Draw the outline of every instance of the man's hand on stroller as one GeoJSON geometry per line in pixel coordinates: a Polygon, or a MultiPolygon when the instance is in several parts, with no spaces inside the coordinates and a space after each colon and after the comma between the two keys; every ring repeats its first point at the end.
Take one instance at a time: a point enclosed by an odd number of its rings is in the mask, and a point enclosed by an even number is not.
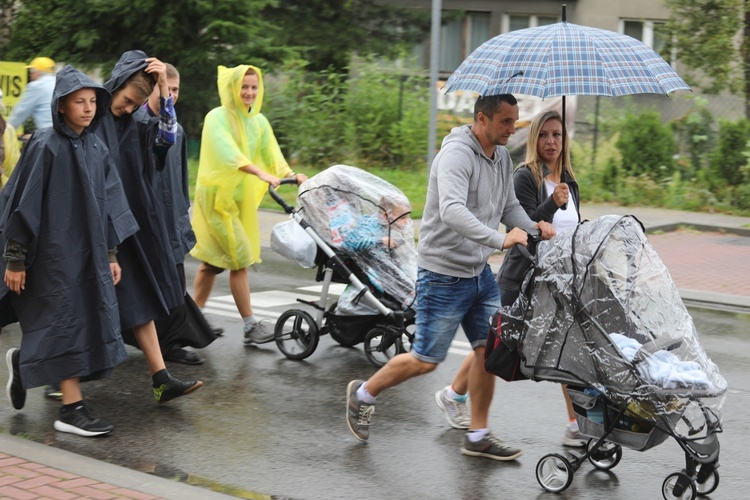
{"type": "Polygon", "coordinates": [[[539,221],[534,227],[540,229],[540,234],[539,238],[542,240],[548,240],[555,236],[556,233],[554,228],[551,224],[544,221],[539,221]]]}
{"type": "Polygon", "coordinates": [[[528,233],[524,230],[520,228],[516,227],[509,231],[504,240],[503,249],[507,249],[510,248],[516,244],[519,244],[523,246],[527,246],[528,237],[528,233]]]}

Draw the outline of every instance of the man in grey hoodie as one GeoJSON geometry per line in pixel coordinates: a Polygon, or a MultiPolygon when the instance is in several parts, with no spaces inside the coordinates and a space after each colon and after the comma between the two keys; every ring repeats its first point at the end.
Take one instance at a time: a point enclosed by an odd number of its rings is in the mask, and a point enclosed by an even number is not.
{"type": "Polygon", "coordinates": [[[511,156],[504,146],[515,131],[515,123],[518,119],[518,105],[513,95],[481,96],[474,106],[474,124],[455,128],[445,139],[431,169],[418,246],[418,270],[415,338],[411,351],[394,357],[367,381],[353,380],[347,385],[347,423],[352,433],[361,441],[367,441],[376,398],[384,389],[396,386],[413,377],[431,372],[445,358],[458,326],[462,327],[475,352],[469,376],[469,392],[471,396],[471,424],[461,453],[501,460],[515,460],[522,451],[506,445],[488,430],[488,413],[494,390],[494,377],[483,369],[484,352],[490,317],[501,305],[499,292],[487,258],[494,252],[527,242],[526,229],[539,228],[543,239],[554,237],[554,230],[549,223],[531,221],[516,199],[513,187],[511,156]],[[500,223],[513,228],[507,235],[498,231],[500,223]]]}

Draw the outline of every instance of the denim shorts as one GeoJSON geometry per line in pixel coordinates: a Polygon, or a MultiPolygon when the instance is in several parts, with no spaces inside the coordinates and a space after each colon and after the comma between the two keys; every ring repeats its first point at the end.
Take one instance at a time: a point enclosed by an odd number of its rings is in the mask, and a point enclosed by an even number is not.
{"type": "Polygon", "coordinates": [[[491,269],[488,264],[480,275],[472,278],[457,278],[419,268],[416,286],[417,296],[415,326],[415,337],[411,352],[413,356],[422,361],[430,363],[440,363],[445,357],[460,324],[473,348],[485,346],[489,328],[489,319],[501,306],[499,289],[491,269]]]}

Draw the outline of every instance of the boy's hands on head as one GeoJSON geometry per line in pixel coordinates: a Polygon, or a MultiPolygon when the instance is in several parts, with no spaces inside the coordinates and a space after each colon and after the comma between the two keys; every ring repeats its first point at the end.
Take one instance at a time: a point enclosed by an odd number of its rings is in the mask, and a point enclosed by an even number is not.
{"type": "Polygon", "coordinates": [[[11,271],[6,269],[4,280],[9,289],[17,294],[21,294],[21,291],[25,289],[25,283],[26,271],[11,271]]]}
{"type": "Polygon", "coordinates": [[[169,95],[169,89],[167,81],[167,74],[166,65],[161,61],[156,58],[150,57],[145,60],[148,64],[144,71],[152,76],[155,80],[160,92],[161,97],[167,98],[169,95]]]}

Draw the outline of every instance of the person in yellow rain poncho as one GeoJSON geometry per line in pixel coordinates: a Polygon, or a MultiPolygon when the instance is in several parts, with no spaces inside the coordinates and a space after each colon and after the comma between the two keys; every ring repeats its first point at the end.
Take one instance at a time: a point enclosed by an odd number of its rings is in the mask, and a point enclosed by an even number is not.
{"type": "Polygon", "coordinates": [[[2,115],[4,111],[3,97],[2,90],[0,90],[0,190],[6,184],[13,170],[20,155],[20,149],[18,144],[18,140],[15,129],[8,123],[7,123],[2,115]]]}
{"type": "Polygon", "coordinates": [[[202,134],[198,173],[195,191],[192,224],[197,241],[190,254],[202,262],[194,280],[194,300],[199,307],[204,307],[217,275],[227,268],[230,272],[230,286],[236,306],[244,321],[244,343],[249,344],[273,341],[273,331],[253,316],[246,268],[260,261],[260,239],[257,215],[258,206],[269,185],[278,186],[281,178],[296,178],[298,185],[308,178],[293,172],[284,158],[269,122],[261,112],[264,90],[261,70],[248,64],[231,68],[218,66],[218,88],[221,106],[210,111],[205,118],[202,134]]]}

